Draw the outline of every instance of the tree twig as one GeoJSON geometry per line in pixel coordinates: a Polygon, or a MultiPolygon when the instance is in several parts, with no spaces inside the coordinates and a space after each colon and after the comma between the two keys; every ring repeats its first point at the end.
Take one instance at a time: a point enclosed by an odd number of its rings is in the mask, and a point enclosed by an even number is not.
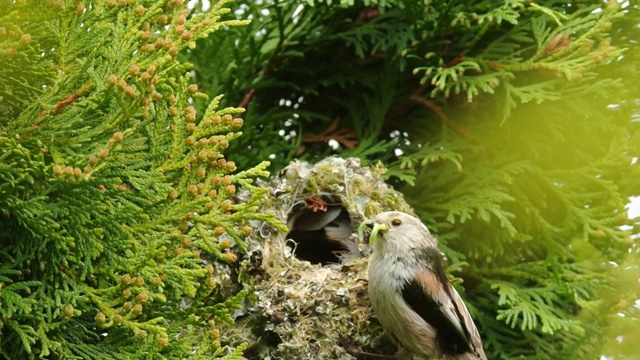
{"type": "Polygon", "coordinates": [[[246,108],[251,101],[254,95],[256,90],[253,88],[247,91],[240,102],[238,106],[240,108],[246,108]]]}
{"type": "Polygon", "coordinates": [[[344,128],[338,129],[340,118],[336,117],[332,123],[321,134],[315,135],[304,135],[301,143],[312,143],[323,142],[329,140],[336,140],[346,148],[349,149],[353,149],[358,143],[357,137],[355,132],[350,128],[344,128]]]}
{"type": "MultiPolygon", "coordinates": [[[[66,98],[57,103],[53,110],[48,114],[53,115],[58,114],[62,109],[76,101],[78,97],[83,95],[93,89],[93,83],[91,82],[86,83],[76,91],[70,95],[66,98]]],[[[44,123],[49,119],[45,118],[31,125],[35,129],[25,131],[19,135],[20,137],[24,137],[30,134],[34,130],[40,127],[44,123]]],[[[47,114],[46,110],[43,109],[38,113],[37,118],[39,118],[47,114]]]]}
{"type": "Polygon", "coordinates": [[[428,108],[432,111],[438,116],[442,123],[461,136],[469,140],[473,138],[466,128],[456,123],[449,118],[443,111],[441,107],[436,104],[431,100],[429,100],[421,96],[412,95],[408,98],[414,102],[428,108]]]}

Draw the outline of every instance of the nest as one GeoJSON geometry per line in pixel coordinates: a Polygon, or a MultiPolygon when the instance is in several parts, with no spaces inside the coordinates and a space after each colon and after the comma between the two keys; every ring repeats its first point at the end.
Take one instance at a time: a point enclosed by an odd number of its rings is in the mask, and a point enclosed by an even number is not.
{"type": "Polygon", "coordinates": [[[369,303],[367,289],[367,270],[370,251],[368,244],[358,241],[357,230],[362,221],[380,212],[394,210],[413,213],[401,194],[385,183],[381,177],[385,169],[379,166],[362,167],[359,160],[330,157],[314,165],[297,160],[285,168],[278,177],[269,183],[271,197],[264,203],[262,211],[274,212],[277,218],[290,227],[287,235],[263,228],[254,236],[248,256],[242,263],[245,286],[252,286],[252,294],[247,300],[247,307],[228,330],[227,335],[244,339],[250,344],[245,356],[252,359],[355,359],[349,353],[349,348],[378,353],[393,354],[397,348],[381,336],[382,330],[369,303]],[[317,242],[318,227],[328,223],[327,219],[332,221],[323,229],[346,224],[350,227],[345,236],[336,236],[339,245],[346,242],[347,246],[336,246],[336,241],[317,242]],[[315,241],[311,251],[300,251],[309,241],[315,241]]]}

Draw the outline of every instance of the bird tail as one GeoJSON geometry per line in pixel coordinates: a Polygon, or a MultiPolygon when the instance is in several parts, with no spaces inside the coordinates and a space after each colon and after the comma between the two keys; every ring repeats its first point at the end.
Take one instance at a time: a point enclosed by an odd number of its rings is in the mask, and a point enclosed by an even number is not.
{"type": "Polygon", "coordinates": [[[467,352],[463,354],[455,355],[446,357],[443,359],[450,360],[487,360],[486,356],[482,350],[478,351],[473,351],[467,352]]]}
{"type": "Polygon", "coordinates": [[[481,348],[479,349],[475,349],[472,351],[466,353],[461,356],[457,357],[456,360],[487,360],[487,358],[483,350],[481,348]]]}

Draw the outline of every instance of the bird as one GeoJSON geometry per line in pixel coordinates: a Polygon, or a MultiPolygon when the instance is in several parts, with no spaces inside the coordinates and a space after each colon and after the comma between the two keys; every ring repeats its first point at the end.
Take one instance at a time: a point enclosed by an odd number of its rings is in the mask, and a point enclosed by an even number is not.
{"type": "Polygon", "coordinates": [[[351,237],[353,233],[349,211],[340,202],[328,202],[319,197],[312,197],[305,199],[307,205],[297,210],[290,215],[287,225],[290,230],[286,238],[293,240],[295,244],[288,242],[297,258],[316,264],[326,265],[340,262],[360,255],[357,244],[351,237]]]}
{"type": "Polygon", "coordinates": [[[368,270],[368,291],[371,304],[378,319],[386,333],[392,337],[401,348],[395,356],[399,359],[410,359],[416,356],[432,360],[486,360],[479,333],[468,310],[458,293],[448,280],[444,271],[442,256],[437,246],[437,240],[419,219],[403,212],[391,211],[381,213],[366,221],[360,227],[359,231],[361,235],[364,227],[372,228],[370,238],[373,248],[368,270]]]}

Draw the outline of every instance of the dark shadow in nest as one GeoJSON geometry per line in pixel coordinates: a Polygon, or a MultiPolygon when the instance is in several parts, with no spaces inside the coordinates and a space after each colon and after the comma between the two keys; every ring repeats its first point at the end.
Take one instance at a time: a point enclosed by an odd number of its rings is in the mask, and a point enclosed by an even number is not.
{"type": "Polygon", "coordinates": [[[295,205],[288,216],[288,226],[290,231],[287,235],[287,243],[293,250],[294,254],[298,259],[308,261],[314,264],[320,264],[324,265],[341,262],[341,260],[360,256],[357,244],[352,237],[353,231],[351,224],[351,219],[348,211],[337,196],[324,195],[306,197],[303,202],[295,205]]]}

